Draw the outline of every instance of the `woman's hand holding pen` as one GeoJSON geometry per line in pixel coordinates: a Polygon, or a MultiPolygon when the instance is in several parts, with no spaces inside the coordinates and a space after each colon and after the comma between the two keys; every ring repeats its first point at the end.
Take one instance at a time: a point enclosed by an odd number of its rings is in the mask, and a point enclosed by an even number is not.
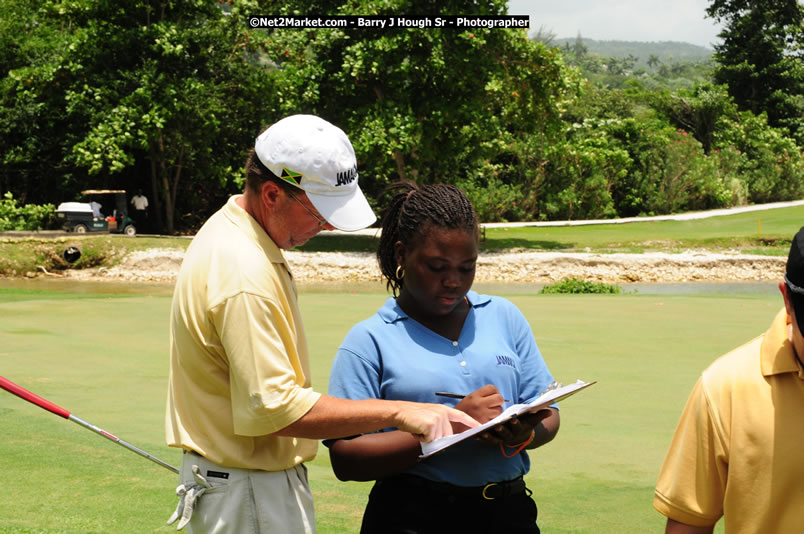
{"type": "MultiPolygon", "coordinates": [[[[480,423],[484,423],[492,419],[497,416],[502,412],[504,399],[495,386],[491,385],[486,385],[465,396],[455,407],[457,409],[466,413],[480,423]]],[[[459,423],[453,423],[453,431],[457,433],[467,429],[459,423]]]]}
{"type": "MultiPolygon", "coordinates": [[[[476,439],[500,446],[503,450],[503,454],[507,456],[505,448],[514,449],[516,453],[524,449],[531,449],[546,444],[554,438],[560,425],[560,418],[558,410],[554,408],[546,408],[534,413],[526,413],[514,418],[507,423],[490,428],[478,435],[476,439]]],[[[435,395],[462,399],[455,408],[466,413],[482,424],[502,413],[503,403],[511,401],[503,398],[495,386],[491,385],[486,385],[467,395],[449,392],[436,392],[435,395]]],[[[466,429],[462,424],[452,422],[453,432],[458,433],[466,429]]]]}

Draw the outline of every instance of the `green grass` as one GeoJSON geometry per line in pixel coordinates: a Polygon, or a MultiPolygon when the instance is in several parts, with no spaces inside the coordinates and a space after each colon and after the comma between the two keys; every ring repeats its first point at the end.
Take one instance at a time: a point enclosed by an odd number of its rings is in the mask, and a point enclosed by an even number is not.
{"type": "Polygon", "coordinates": [[[614,252],[679,251],[690,248],[751,250],[755,253],[772,254],[781,249],[786,253],[792,237],[804,223],[804,206],[791,207],[686,221],[660,221],[617,224],[577,226],[505,228],[489,228],[485,230],[486,239],[482,245],[485,250],[516,248],[574,251],[614,252]]]}
{"type": "MultiPolygon", "coordinates": [[[[164,445],[161,414],[164,408],[166,367],[165,356],[168,297],[91,295],[4,290],[0,292],[0,359],[5,377],[64,407],[74,414],[171,463],[177,464],[180,455],[164,445]]],[[[6,393],[0,391],[0,434],[0,464],[8,477],[0,507],[0,532],[96,533],[157,531],[167,517],[175,486],[174,476],[164,469],[87,430],[6,393]]]]}
{"type": "MultiPolygon", "coordinates": [[[[569,226],[485,228],[481,245],[482,251],[495,251],[519,248],[534,250],[612,252],[639,253],[651,251],[680,251],[692,248],[704,248],[714,250],[737,250],[747,253],[770,255],[786,254],[791,238],[804,222],[804,205],[687,221],[649,221],[620,224],[569,226]]],[[[377,238],[373,236],[352,236],[321,234],[299,249],[307,251],[376,251],[377,238]]]]}
{"type": "MultiPolygon", "coordinates": [[[[540,509],[540,524],[544,533],[633,533],[662,532],[664,520],[651,506],[653,485],[680,411],[698,374],[714,358],[765,330],[782,301],[775,295],[509,295],[527,317],[546,360],[557,380],[595,380],[599,383],[562,403],[562,427],[555,442],[531,453],[533,465],[527,480],[540,509]]],[[[98,426],[176,466],[180,461],[178,452],[164,445],[163,417],[167,369],[169,295],[119,295],[0,289],[0,358],[3,375],[98,426]]],[[[4,498],[0,500],[0,533],[105,533],[176,532],[164,524],[176,505],[174,474],[86,430],[0,390],[0,460],[4,481],[4,498]]],[[[351,324],[373,314],[386,297],[379,293],[307,293],[300,298],[311,348],[313,380],[318,390],[325,392],[332,355],[351,324]]],[[[357,532],[370,483],[341,483],[332,474],[324,447],[308,467],[316,503],[318,529],[320,534],[357,532]]]]}

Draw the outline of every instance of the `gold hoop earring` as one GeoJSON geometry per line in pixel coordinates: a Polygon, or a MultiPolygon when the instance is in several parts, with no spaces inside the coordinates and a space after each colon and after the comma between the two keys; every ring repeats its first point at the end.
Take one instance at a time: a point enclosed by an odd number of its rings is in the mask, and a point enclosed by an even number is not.
{"type": "Polygon", "coordinates": [[[404,268],[400,265],[398,265],[395,272],[395,275],[398,280],[402,280],[404,277],[405,273],[404,268]]]}

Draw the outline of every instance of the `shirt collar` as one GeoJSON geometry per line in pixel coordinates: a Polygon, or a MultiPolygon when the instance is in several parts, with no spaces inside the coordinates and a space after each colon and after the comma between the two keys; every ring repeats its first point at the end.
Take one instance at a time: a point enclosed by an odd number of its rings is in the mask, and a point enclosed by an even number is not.
{"type": "Polygon", "coordinates": [[[291,272],[283,253],[280,248],[276,245],[268,234],[256,220],[237,204],[237,199],[244,195],[235,195],[230,197],[223,209],[223,215],[260,246],[263,250],[271,262],[284,264],[289,273],[291,272]]]}
{"type": "Polygon", "coordinates": [[[786,373],[797,373],[800,378],[804,378],[804,372],[796,357],[792,344],[788,338],[787,319],[787,314],[784,307],[777,315],[765,335],[761,345],[760,352],[761,369],[764,376],[786,373]]]}
{"type": "MultiPolygon", "coordinates": [[[[397,303],[395,298],[389,296],[382,308],[378,309],[378,314],[383,321],[389,324],[393,323],[397,321],[406,319],[409,317],[397,303]]],[[[481,307],[490,302],[491,297],[487,295],[482,295],[470,290],[466,295],[467,300],[472,308],[481,307]]]]}

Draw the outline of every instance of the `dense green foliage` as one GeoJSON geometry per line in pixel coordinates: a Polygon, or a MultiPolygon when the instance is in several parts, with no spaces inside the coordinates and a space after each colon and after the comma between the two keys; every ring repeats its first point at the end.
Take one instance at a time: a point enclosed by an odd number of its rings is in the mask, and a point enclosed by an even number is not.
{"type": "MultiPolygon", "coordinates": [[[[239,176],[245,150],[263,122],[271,118],[264,107],[255,112],[268,87],[267,71],[254,68],[249,57],[256,49],[242,21],[224,16],[218,4],[204,0],[180,0],[167,3],[142,0],[125,4],[108,0],[47,1],[32,3],[16,0],[1,0],[0,7],[5,15],[0,21],[0,71],[5,76],[0,79],[0,191],[7,189],[29,202],[73,200],[79,191],[88,187],[142,189],[148,192],[159,226],[171,233],[178,213],[214,210],[231,190],[233,179],[239,176]]],[[[187,222],[194,225],[199,219],[191,215],[187,222]]]]}
{"type": "MultiPolygon", "coordinates": [[[[544,177],[540,169],[550,140],[561,134],[560,104],[575,94],[580,81],[575,72],[564,67],[559,51],[528,40],[524,31],[433,29],[425,30],[308,30],[271,32],[269,53],[280,66],[275,74],[285,112],[316,111],[350,132],[364,175],[371,178],[361,184],[372,199],[390,182],[404,177],[423,182],[453,182],[464,186],[485,218],[525,217],[537,210],[536,202],[544,177]]],[[[271,2],[265,11],[287,13],[311,11],[346,15],[360,13],[378,14],[413,13],[420,15],[463,12],[480,15],[505,14],[506,4],[501,0],[431,2],[423,0],[362,1],[358,10],[351,2],[271,2]]]]}
{"type": "Polygon", "coordinates": [[[24,205],[20,205],[11,192],[6,192],[4,196],[0,199],[0,231],[7,231],[11,230],[15,231],[34,230],[41,229],[47,225],[55,210],[54,206],[50,204],[41,205],[30,204],[24,205]]]}
{"type": "MultiPolygon", "coordinates": [[[[593,149],[586,151],[588,174],[593,175],[593,164],[610,166],[597,174],[598,181],[581,188],[587,197],[596,196],[594,210],[586,216],[628,216],[669,213],[798,198],[804,194],[804,156],[801,148],[785,129],[769,126],[766,114],[758,115],[740,108],[723,85],[716,85],[693,70],[680,89],[671,79],[662,86],[655,83],[658,78],[640,77],[628,72],[618,75],[614,87],[590,83],[579,97],[568,106],[563,118],[573,126],[566,140],[587,143],[592,139],[598,140],[593,149]]],[[[578,203],[579,197],[566,188],[563,194],[578,203]]],[[[574,52],[565,52],[570,63],[576,62],[574,52]]],[[[566,208],[563,213],[568,219],[573,217],[566,208]]]]}
{"type": "MultiPolygon", "coordinates": [[[[795,134],[802,96],[800,51],[789,43],[772,68],[777,80],[789,80],[758,101],[747,102],[735,79],[723,77],[742,41],[729,39],[716,56],[723,64],[672,61],[653,52],[647,59],[632,54],[605,56],[589,52],[581,39],[571,47],[528,39],[526,30],[456,29],[248,29],[248,14],[392,15],[397,13],[498,15],[507,12],[504,0],[449,0],[436,6],[428,0],[240,1],[221,5],[205,0],[180,0],[168,3],[140,0],[123,6],[113,0],[0,1],[0,125],[0,192],[9,191],[24,205],[71,201],[85,188],[145,189],[161,231],[193,230],[242,185],[242,162],[260,128],[290,113],[317,113],[346,130],[356,147],[363,188],[377,209],[384,207],[383,187],[399,178],[457,184],[467,192],[483,221],[579,219],[666,213],[798,198],[804,195],[804,159],[801,141],[795,134]],[[710,79],[715,66],[721,83],[710,79]]],[[[711,13],[730,24],[732,2],[713,2],[711,13]]],[[[797,11],[785,10],[785,35],[795,35],[797,11]]],[[[776,36],[768,26],[757,25],[771,43],[776,36]]]]}

